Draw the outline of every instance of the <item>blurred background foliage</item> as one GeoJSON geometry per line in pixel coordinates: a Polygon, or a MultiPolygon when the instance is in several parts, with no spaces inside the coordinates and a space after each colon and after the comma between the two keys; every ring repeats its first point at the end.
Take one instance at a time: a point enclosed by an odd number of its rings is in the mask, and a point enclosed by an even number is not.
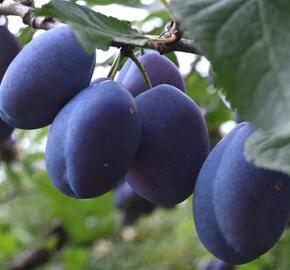
{"type": "MultiPolygon", "coordinates": [[[[0,269],[35,269],[30,265],[24,265],[35,257],[35,261],[40,260],[36,269],[94,269],[107,270],[111,269],[128,270],[134,269],[147,270],[183,270],[198,269],[202,262],[213,258],[200,243],[195,232],[191,207],[191,198],[172,209],[157,208],[150,215],[142,216],[132,226],[123,226],[120,218],[120,214],[114,205],[112,192],[99,198],[87,200],[78,200],[67,197],[53,187],[46,173],[44,161],[47,128],[33,131],[16,130],[13,134],[16,156],[12,160],[0,162],[0,269]]],[[[187,94],[201,107],[204,112],[211,139],[212,146],[233,126],[232,113],[220,93],[214,86],[206,59],[182,53],[166,55],[178,65],[186,81],[187,94]],[[188,57],[192,60],[185,70],[183,63],[188,57]]],[[[117,9],[119,4],[146,10],[147,14],[144,19],[132,22],[140,31],[151,25],[147,34],[159,35],[171,18],[159,1],[118,0],[113,1],[99,0],[78,1],[97,9],[98,5],[112,5],[110,10],[117,9]]],[[[290,243],[290,234],[286,232],[273,250],[258,260],[236,268],[241,270],[276,269],[283,270],[290,269],[288,250],[290,243]]],[[[23,46],[31,40],[36,31],[22,25],[16,35],[23,46]]],[[[107,53],[97,65],[95,74],[98,78],[98,68],[105,68],[106,73],[115,55],[115,51],[107,53]]]]}

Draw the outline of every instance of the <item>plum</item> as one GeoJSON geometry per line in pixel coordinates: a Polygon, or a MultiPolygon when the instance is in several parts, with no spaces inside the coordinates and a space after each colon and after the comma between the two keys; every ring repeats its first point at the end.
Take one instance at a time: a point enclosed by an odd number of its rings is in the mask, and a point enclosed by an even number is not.
{"type": "Polygon", "coordinates": [[[19,52],[21,48],[15,37],[10,33],[6,26],[0,26],[0,83],[9,65],[15,57],[19,52]]]}
{"type": "Polygon", "coordinates": [[[12,133],[14,129],[14,128],[9,125],[1,119],[0,120],[0,143],[4,142],[5,140],[9,138],[12,133]]]}
{"type": "Polygon", "coordinates": [[[57,188],[67,195],[79,198],[90,198],[99,196],[109,191],[121,181],[131,165],[139,146],[142,132],[142,124],[133,96],[114,81],[106,81],[93,86],[86,88],[77,95],[58,113],[49,130],[46,148],[46,163],[48,174],[57,188]]]}
{"type": "Polygon", "coordinates": [[[40,128],[50,124],[60,109],[75,95],[80,91],[89,85],[93,71],[95,62],[95,54],[89,55],[83,50],[69,26],[62,26],[50,30],[29,42],[14,59],[7,70],[3,78],[0,88],[0,112],[2,119],[12,126],[24,129],[31,129],[40,128]]]}
{"type": "Polygon", "coordinates": [[[135,192],[145,199],[157,204],[168,205],[173,205],[183,201],[192,194],[195,182],[199,171],[209,151],[209,140],[206,125],[202,114],[196,103],[175,87],[170,85],[162,84],[151,89],[139,95],[135,100],[141,116],[143,124],[143,133],[140,147],[136,156],[135,160],[126,177],[128,182],[135,192]]]}
{"type": "MultiPolygon", "coordinates": [[[[172,85],[184,92],[185,92],[185,83],[183,78],[176,66],[167,58],[161,55],[155,51],[148,51],[143,55],[139,57],[139,61],[141,62],[145,69],[150,79],[152,86],[156,86],[160,84],[167,84],[172,85]]],[[[134,62],[130,58],[125,64],[121,70],[117,78],[117,82],[123,84],[126,89],[135,97],[147,89],[142,76],[138,68],[134,62]]]]}
{"type": "Polygon", "coordinates": [[[140,216],[152,213],[152,211],[158,206],[144,199],[137,194],[133,190],[130,186],[126,181],[122,181],[116,188],[114,192],[114,203],[116,207],[121,213],[122,217],[122,221],[124,225],[130,225],[134,223],[140,216]]]}
{"type": "Polygon", "coordinates": [[[193,210],[196,229],[201,241],[207,249],[219,259],[232,264],[242,264],[252,260],[267,252],[277,242],[284,230],[289,218],[290,202],[290,181],[289,177],[281,173],[258,168],[246,161],[243,155],[245,141],[256,129],[249,123],[245,122],[240,124],[217,144],[207,158],[202,167],[196,183],[193,204],[193,210]]]}
{"type": "MultiPolygon", "coordinates": [[[[1,82],[3,77],[9,65],[15,57],[19,52],[21,48],[15,37],[10,33],[6,26],[0,26],[0,84],[1,82]]],[[[0,120],[0,143],[6,141],[4,140],[8,139],[12,132],[13,132],[14,128],[9,125],[1,119],[0,120]]]]}
{"type": "Polygon", "coordinates": [[[0,148],[0,160],[8,163],[14,160],[15,160],[17,152],[16,149],[16,143],[14,139],[10,136],[7,139],[2,142],[1,141],[0,148]]]}

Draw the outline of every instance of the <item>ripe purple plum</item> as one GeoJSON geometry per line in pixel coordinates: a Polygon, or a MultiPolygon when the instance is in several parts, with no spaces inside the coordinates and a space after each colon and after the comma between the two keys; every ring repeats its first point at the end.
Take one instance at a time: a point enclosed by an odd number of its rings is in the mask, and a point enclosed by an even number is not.
{"type": "Polygon", "coordinates": [[[211,253],[221,260],[233,264],[243,264],[255,259],[270,250],[278,240],[283,232],[289,220],[290,208],[290,181],[289,177],[281,173],[258,168],[246,161],[243,155],[245,141],[251,136],[255,129],[250,123],[245,122],[240,124],[220,141],[210,153],[202,167],[196,183],[193,204],[193,210],[196,229],[200,240],[211,253]]]}
{"type": "Polygon", "coordinates": [[[69,26],[62,26],[50,30],[29,42],[14,59],[11,63],[4,76],[0,88],[0,114],[3,120],[12,126],[24,129],[34,129],[43,127],[50,124],[60,109],[75,95],[80,91],[89,85],[95,64],[95,54],[89,55],[83,50],[69,26]]]}
{"type": "Polygon", "coordinates": [[[142,132],[142,124],[134,99],[131,94],[117,83],[113,81],[105,81],[93,86],[86,88],[77,95],[58,113],[49,130],[46,148],[46,163],[48,174],[56,187],[62,192],[70,196],[80,198],[90,198],[99,196],[109,191],[117,185],[122,179],[132,164],[140,143],[142,132]]]}
{"type": "MultiPolygon", "coordinates": [[[[155,51],[148,51],[143,55],[139,57],[139,60],[144,67],[150,79],[152,86],[156,86],[160,84],[168,84],[174,86],[179,89],[183,92],[185,92],[185,83],[183,78],[176,66],[169,59],[155,51]]],[[[121,70],[119,75],[117,78],[117,82],[121,83],[131,94],[135,97],[148,89],[145,84],[142,76],[138,68],[134,62],[130,58],[125,64],[121,70]]]]}
{"type": "Polygon", "coordinates": [[[19,52],[21,48],[15,37],[9,31],[6,26],[0,26],[0,83],[9,65],[15,57],[19,52]]]}
{"type": "Polygon", "coordinates": [[[134,162],[126,177],[128,182],[135,192],[145,199],[157,204],[166,205],[174,205],[183,201],[193,193],[194,185],[199,171],[209,151],[209,137],[204,118],[197,104],[175,87],[170,85],[163,84],[155,87],[139,95],[135,100],[141,116],[143,124],[143,133],[140,147],[137,154],[134,162]]]}

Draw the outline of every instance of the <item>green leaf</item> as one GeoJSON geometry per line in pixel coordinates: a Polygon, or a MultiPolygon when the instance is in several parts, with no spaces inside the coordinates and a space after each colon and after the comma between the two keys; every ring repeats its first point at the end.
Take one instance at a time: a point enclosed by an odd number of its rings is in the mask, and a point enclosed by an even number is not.
{"type": "Polygon", "coordinates": [[[56,0],[52,0],[49,4],[44,5],[41,9],[38,9],[36,13],[43,16],[52,17],[59,19],[69,24],[73,29],[76,36],[84,48],[88,52],[93,52],[96,47],[100,49],[107,50],[109,47],[112,41],[128,44],[134,42],[134,44],[141,46],[146,42],[147,38],[131,27],[129,23],[125,21],[121,21],[115,18],[106,16],[100,13],[95,12],[87,7],[78,5],[74,3],[70,2],[56,0]]]}
{"type": "Polygon", "coordinates": [[[101,5],[118,4],[124,5],[126,6],[139,7],[143,7],[140,0],[107,0],[85,0],[88,4],[101,5]]]}
{"type": "Polygon", "coordinates": [[[90,252],[90,250],[86,247],[69,247],[65,248],[62,254],[62,262],[64,267],[62,268],[65,269],[77,270],[80,269],[87,269],[86,265],[87,265],[88,260],[90,252]]]}
{"type": "Polygon", "coordinates": [[[250,137],[246,144],[245,150],[245,154],[246,158],[249,162],[253,162],[256,166],[277,171],[283,172],[290,175],[290,139],[289,135],[275,135],[272,133],[258,130],[250,137]]]}
{"type": "Polygon", "coordinates": [[[35,30],[28,26],[27,27],[20,29],[19,33],[18,40],[19,41],[21,45],[25,45],[30,41],[31,41],[32,38],[35,31],[35,30]]]}
{"type": "Polygon", "coordinates": [[[213,88],[213,87],[207,79],[202,77],[196,72],[192,72],[186,79],[186,91],[187,95],[193,99],[205,112],[205,118],[207,123],[207,127],[210,132],[218,128],[224,122],[232,119],[232,115],[230,110],[224,103],[220,95],[219,91],[213,88]]]}
{"type": "Polygon", "coordinates": [[[279,132],[284,132],[290,129],[290,75],[290,52],[289,48],[290,32],[290,5],[288,0],[216,0],[173,0],[171,4],[172,13],[179,21],[182,28],[188,36],[198,42],[206,55],[211,62],[217,75],[218,82],[223,85],[227,98],[231,102],[232,106],[237,108],[242,118],[252,120],[258,128],[279,132]]]}
{"type": "Polygon", "coordinates": [[[48,200],[50,212],[53,216],[57,217],[62,221],[63,225],[71,240],[78,242],[87,242],[92,241],[98,238],[111,233],[115,230],[116,222],[116,218],[113,206],[112,194],[108,193],[95,199],[85,200],[78,200],[67,196],[63,194],[53,186],[45,173],[42,173],[36,183],[38,192],[44,196],[48,200]]]}

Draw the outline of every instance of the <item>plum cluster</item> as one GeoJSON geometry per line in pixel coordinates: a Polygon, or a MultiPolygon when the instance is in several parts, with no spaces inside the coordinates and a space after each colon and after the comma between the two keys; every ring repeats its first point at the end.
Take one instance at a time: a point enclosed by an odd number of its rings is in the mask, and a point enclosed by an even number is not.
{"type": "Polygon", "coordinates": [[[78,198],[91,198],[99,196],[111,190],[125,178],[136,193],[150,202],[165,205],[174,205],[184,200],[191,195],[199,171],[209,151],[209,140],[204,118],[198,106],[185,94],[185,83],[176,66],[165,57],[156,52],[148,52],[139,57],[154,87],[148,91],[135,64],[130,60],[124,65],[116,81],[105,78],[90,82],[95,64],[95,54],[86,54],[67,25],[52,29],[34,39],[19,52],[6,71],[0,86],[0,114],[2,119],[13,127],[25,129],[35,129],[50,125],[46,148],[46,164],[48,173],[54,185],[66,195],[78,198]]]}
{"type": "Polygon", "coordinates": [[[201,241],[210,252],[223,261],[234,264],[242,264],[257,258],[271,249],[281,236],[288,222],[290,215],[290,180],[288,176],[277,172],[257,168],[252,164],[246,161],[243,155],[244,146],[245,142],[254,131],[254,127],[248,121],[239,125],[219,142],[211,152],[204,163],[199,174],[194,191],[193,210],[196,229],[201,241]]]}
{"type": "Polygon", "coordinates": [[[122,68],[116,81],[104,77],[90,82],[95,64],[95,54],[89,55],[82,49],[69,26],[62,26],[48,31],[30,42],[21,50],[15,39],[4,26],[0,28],[0,116],[6,122],[0,121],[0,140],[8,138],[14,128],[33,129],[50,125],[46,148],[46,165],[48,174],[56,188],[68,196],[79,198],[95,198],[113,189],[119,184],[115,197],[117,207],[125,211],[124,224],[131,224],[139,215],[134,212],[150,213],[158,205],[167,207],[180,203],[194,193],[193,206],[194,218],[197,232],[202,242],[208,250],[221,260],[231,265],[245,263],[258,257],[268,251],[279,239],[289,219],[290,199],[290,178],[280,173],[257,168],[244,159],[243,152],[245,142],[254,131],[250,123],[241,123],[217,144],[209,155],[209,138],[204,118],[197,104],[185,94],[185,83],[176,66],[165,57],[156,52],[149,51],[138,57],[150,78],[153,88],[148,90],[134,62],[128,60],[122,68]],[[125,179],[125,183],[120,184],[125,179]]]}

